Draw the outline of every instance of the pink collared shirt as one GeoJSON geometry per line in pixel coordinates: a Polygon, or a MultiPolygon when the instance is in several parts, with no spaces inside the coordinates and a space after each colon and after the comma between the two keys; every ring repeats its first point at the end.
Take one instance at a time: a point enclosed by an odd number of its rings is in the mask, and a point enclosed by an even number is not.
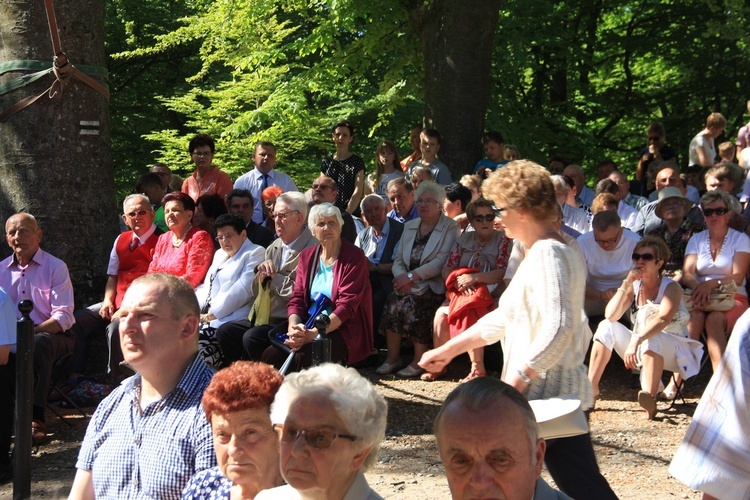
{"type": "Polygon", "coordinates": [[[22,318],[17,306],[21,300],[30,299],[34,306],[30,316],[36,326],[51,318],[56,320],[63,331],[70,329],[74,323],[74,293],[66,264],[61,260],[39,249],[25,268],[18,265],[14,254],[0,263],[0,288],[4,289],[13,302],[17,319],[22,318]]]}

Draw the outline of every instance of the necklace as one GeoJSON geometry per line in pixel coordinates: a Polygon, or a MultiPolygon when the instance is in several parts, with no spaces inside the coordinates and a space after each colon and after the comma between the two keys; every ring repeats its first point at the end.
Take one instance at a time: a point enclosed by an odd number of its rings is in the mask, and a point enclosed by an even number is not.
{"type": "Polygon", "coordinates": [[[646,289],[642,280],[641,281],[641,285],[638,296],[638,307],[645,305],[648,301],[655,302],[658,296],[658,293],[661,286],[662,281],[662,277],[660,275],[653,290],[650,294],[646,294],[646,289]]]}
{"type": "Polygon", "coordinates": [[[172,239],[172,245],[176,248],[180,247],[184,241],[184,239],[192,227],[191,223],[190,225],[189,223],[187,230],[183,233],[181,237],[177,238],[175,236],[173,232],[172,239]]]}
{"type": "Polygon", "coordinates": [[[706,244],[713,261],[717,259],[726,242],[728,238],[728,228],[722,242],[718,247],[712,248],[711,243],[711,238],[707,230],[706,232],[706,244]]]}

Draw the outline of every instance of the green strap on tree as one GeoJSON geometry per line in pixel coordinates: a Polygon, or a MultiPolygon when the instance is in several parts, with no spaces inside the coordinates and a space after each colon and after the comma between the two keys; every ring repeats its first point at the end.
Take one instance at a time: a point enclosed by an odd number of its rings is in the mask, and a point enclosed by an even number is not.
{"type": "MultiPolygon", "coordinates": [[[[0,96],[23,87],[53,72],[52,66],[51,62],[31,60],[14,60],[0,63],[0,76],[12,72],[26,72],[33,71],[34,73],[24,75],[4,83],[0,84],[0,96]]],[[[102,66],[80,65],[75,66],[82,72],[93,77],[98,77],[106,80],[108,77],[108,70],[102,66]]],[[[106,82],[101,84],[108,89],[106,82]]]]}

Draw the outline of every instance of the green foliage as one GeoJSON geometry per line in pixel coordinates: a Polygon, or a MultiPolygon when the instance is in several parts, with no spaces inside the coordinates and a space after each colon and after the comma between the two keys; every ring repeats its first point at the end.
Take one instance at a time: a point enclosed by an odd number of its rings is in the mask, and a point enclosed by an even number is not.
{"type": "MultiPolygon", "coordinates": [[[[108,4],[108,44],[115,90],[112,105],[112,132],[119,184],[123,193],[145,165],[159,159],[183,174],[193,171],[185,146],[195,132],[211,133],[217,140],[216,162],[234,178],[250,168],[253,144],[260,139],[277,143],[279,165],[305,186],[317,174],[321,159],[332,151],[329,127],[339,119],[350,119],[357,128],[353,149],[370,163],[377,142],[394,138],[408,155],[407,133],[411,125],[422,121],[422,47],[415,31],[419,15],[439,0],[320,0],[312,1],[222,0],[201,2],[182,0],[118,0],[108,4]]],[[[711,111],[722,111],[729,121],[725,138],[733,138],[744,119],[745,100],[750,97],[748,31],[750,8],[744,0],[612,0],[508,0],[502,3],[493,59],[493,91],[485,128],[498,130],[527,157],[544,164],[551,153],[561,153],[592,171],[597,161],[610,156],[626,171],[634,170],[638,152],[645,144],[645,129],[652,120],[662,121],[668,130],[668,142],[677,149],[682,164],[686,164],[687,145],[711,111]]]]}

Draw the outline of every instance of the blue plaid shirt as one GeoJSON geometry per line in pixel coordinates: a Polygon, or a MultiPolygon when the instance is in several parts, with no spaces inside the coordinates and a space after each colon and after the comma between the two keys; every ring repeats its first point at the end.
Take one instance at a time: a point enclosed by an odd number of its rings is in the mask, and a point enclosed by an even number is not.
{"type": "Polygon", "coordinates": [[[76,465],[78,469],[91,471],[96,498],[140,499],[151,498],[167,499],[172,498],[179,499],[182,490],[195,472],[215,466],[216,462],[210,425],[201,404],[202,395],[214,373],[198,355],[189,366],[175,389],[159,401],[149,404],[141,413],[138,400],[141,379],[139,373],[127,380],[100,403],[89,424],[76,465]]]}

